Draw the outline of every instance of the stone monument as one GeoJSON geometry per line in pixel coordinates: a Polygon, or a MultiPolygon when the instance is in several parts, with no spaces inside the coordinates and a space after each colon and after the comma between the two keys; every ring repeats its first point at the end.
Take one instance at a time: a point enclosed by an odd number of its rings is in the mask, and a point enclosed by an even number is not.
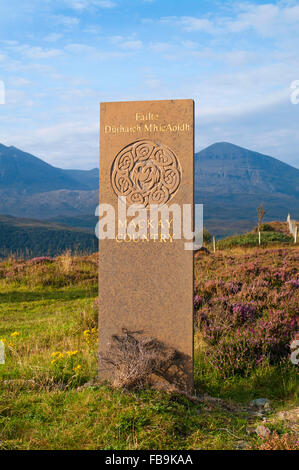
{"type": "Polygon", "coordinates": [[[114,369],[103,360],[113,338],[125,331],[156,339],[179,354],[181,364],[178,371],[169,372],[169,381],[189,392],[193,390],[193,252],[190,246],[190,237],[186,238],[186,230],[183,214],[189,214],[192,232],[193,222],[194,186],[194,100],[170,100],[166,101],[121,102],[101,103],[100,130],[100,199],[99,222],[101,231],[106,233],[99,237],[99,345],[100,361],[99,370],[100,378],[110,379],[114,369]]]}

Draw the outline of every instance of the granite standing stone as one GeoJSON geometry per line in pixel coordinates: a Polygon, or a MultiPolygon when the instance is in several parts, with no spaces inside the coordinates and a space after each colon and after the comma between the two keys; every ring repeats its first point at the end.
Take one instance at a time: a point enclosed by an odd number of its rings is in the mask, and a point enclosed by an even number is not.
{"type": "Polygon", "coordinates": [[[173,383],[188,391],[193,390],[193,251],[184,249],[186,240],[173,238],[166,240],[158,234],[156,239],[145,236],[139,239],[118,237],[117,228],[121,217],[118,212],[118,197],[126,197],[127,208],[132,204],[141,204],[148,209],[152,203],[161,206],[176,204],[183,208],[183,204],[191,206],[193,216],[194,190],[194,100],[171,100],[165,101],[124,102],[101,103],[100,134],[100,204],[109,204],[114,207],[116,216],[116,233],[113,239],[104,239],[99,241],[99,344],[100,360],[99,371],[100,379],[109,379],[114,370],[105,364],[101,359],[109,347],[113,335],[121,335],[124,330],[155,338],[179,352],[181,356],[181,370],[173,373],[173,383]]]}

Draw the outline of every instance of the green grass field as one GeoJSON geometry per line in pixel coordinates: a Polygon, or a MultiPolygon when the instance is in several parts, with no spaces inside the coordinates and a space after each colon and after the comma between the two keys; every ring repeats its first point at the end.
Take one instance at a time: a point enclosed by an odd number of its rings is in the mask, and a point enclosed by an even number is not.
{"type": "MultiPolygon", "coordinates": [[[[52,261],[47,259],[25,262],[9,260],[0,263],[0,338],[5,344],[6,362],[0,366],[0,449],[127,449],[212,449],[261,448],[264,444],[274,448],[296,448],[293,424],[277,417],[281,410],[295,410],[297,396],[296,367],[287,360],[273,365],[264,364],[251,370],[246,376],[238,374],[223,378],[208,360],[207,347],[198,326],[195,333],[195,392],[202,400],[191,400],[183,395],[150,389],[130,391],[113,389],[108,385],[97,385],[97,256],[71,257],[67,254],[52,261]],[[265,416],[273,437],[266,442],[247,430],[259,424],[265,416]],[[267,397],[272,405],[266,414],[260,415],[249,407],[250,399],[267,397]]],[[[229,276],[228,267],[244,261],[245,253],[249,263],[257,256],[254,251],[224,252],[215,256],[196,260],[196,277],[204,283],[216,277],[229,276]]],[[[298,250],[292,249],[292,254],[298,256],[298,250]]]]}

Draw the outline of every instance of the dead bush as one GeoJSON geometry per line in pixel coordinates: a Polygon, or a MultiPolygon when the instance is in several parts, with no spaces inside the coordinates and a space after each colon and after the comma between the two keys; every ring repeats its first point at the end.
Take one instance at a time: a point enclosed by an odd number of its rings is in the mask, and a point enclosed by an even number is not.
{"type": "Polygon", "coordinates": [[[113,369],[113,380],[112,385],[116,388],[132,389],[149,387],[160,381],[174,385],[179,388],[186,382],[183,364],[184,360],[184,356],[173,348],[168,347],[158,340],[154,338],[143,336],[142,332],[131,332],[124,328],[122,330],[123,335],[114,335],[109,348],[105,355],[101,357],[102,364],[113,369]]]}
{"type": "Polygon", "coordinates": [[[262,443],[258,446],[258,450],[299,450],[298,436],[294,435],[295,434],[286,433],[280,436],[274,431],[269,439],[268,439],[262,443]]]}
{"type": "Polygon", "coordinates": [[[73,263],[73,260],[71,250],[66,250],[58,259],[60,265],[63,273],[65,274],[69,274],[71,271],[73,263]]]}

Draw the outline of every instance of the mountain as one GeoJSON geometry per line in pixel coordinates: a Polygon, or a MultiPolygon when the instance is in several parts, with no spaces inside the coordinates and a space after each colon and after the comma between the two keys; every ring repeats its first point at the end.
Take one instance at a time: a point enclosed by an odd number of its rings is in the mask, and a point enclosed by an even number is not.
{"type": "Polygon", "coordinates": [[[25,193],[20,194],[15,191],[0,191],[0,213],[5,214],[9,214],[18,217],[22,216],[24,217],[60,221],[62,216],[77,216],[94,215],[98,202],[98,190],[62,190],[43,192],[31,194],[25,193]]]}
{"type": "Polygon", "coordinates": [[[77,229],[60,224],[28,219],[0,215],[0,259],[5,258],[11,254],[19,255],[27,257],[44,256],[55,256],[62,253],[66,250],[70,250],[74,252],[91,253],[97,251],[98,244],[95,235],[91,234],[84,230],[77,229]]]}
{"type": "Polygon", "coordinates": [[[213,144],[195,155],[195,183],[196,191],[216,193],[219,194],[276,194],[287,195],[293,197],[299,197],[299,170],[272,157],[248,150],[238,146],[224,142],[213,144]]]}
{"type": "MultiPolygon", "coordinates": [[[[219,237],[245,231],[256,223],[256,208],[263,203],[267,213],[264,220],[285,220],[289,211],[293,219],[299,219],[299,170],[276,159],[226,142],[219,142],[195,154],[195,202],[204,204],[204,224],[215,236],[219,237]]],[[[19,217],[37,218],[66,223],[76,227],[84,227],[93,230],[95,209],[98,203],[98,169],[88,170],[65,170],[54,167],[33,156],[16,148],[0,145],[0,212],[19,217]]]]}
{"type": "Polygon", "coordinates": [[[98,185],[98,174],[97,170],[86,171],[76,170],[63,170],[52,166],[32,155],[24,152],[12,146],[8,147],[0,144],[0,190],[19,191],[23,191],[27,194],[33,194],[59,190],[86,190],[97,189],[98,185]]]}
{"type": "Polygon", "coordinates": [[[266,210],[265,221],[276,220],[285,220],[289,212],[294,219],[299,219],[299,170],[276,159],[226,142],[214,144],[195,154],[195,202],[204,204],[204,224],[215,236],[221,237],[249,230],[256,223],[257,215],[256,209],[262,202],[266,210]]]}
{"type": "Polygon", "coordinates": [[[89,189],[92,190],[98,190],[99,182],[99,169],[95,168],[96,169],[86,170],[62,170],[63,172],[74,180],[78,182],[78,187],[83,184],[89,189]]]}

